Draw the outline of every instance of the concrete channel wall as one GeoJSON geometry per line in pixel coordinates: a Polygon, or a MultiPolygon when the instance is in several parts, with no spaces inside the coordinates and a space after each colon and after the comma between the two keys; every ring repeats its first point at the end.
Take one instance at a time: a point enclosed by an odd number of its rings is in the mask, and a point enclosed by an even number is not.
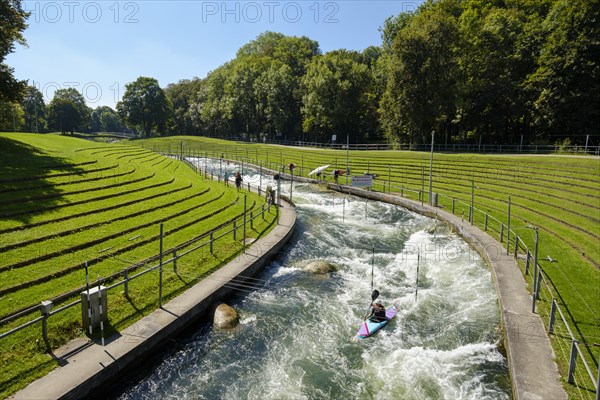
{"type": "Polygon", "coordinates": [[[12,399],[79,399],[104,398],[106,394],[105,388],[124,374],[141,363],[172,338],[201,319],[212,314],[217,303],[233,294],[236,285],[257,274],[279,254],[292,235],[296,222],[296,211],[290,204],[282,200],[279,223],[268,235],[256,241],[234,260],[163,306],[126,329],[117,337],[109,338],[105,346],[82,339],[73,342],[55,352],[55,356],[62,365],[15,394],[12,399]]]}

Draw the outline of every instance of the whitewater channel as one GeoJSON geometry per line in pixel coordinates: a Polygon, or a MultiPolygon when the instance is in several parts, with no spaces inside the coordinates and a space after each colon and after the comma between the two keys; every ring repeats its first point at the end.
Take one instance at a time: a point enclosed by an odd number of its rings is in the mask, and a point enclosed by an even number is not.
{"type": "MultiPolygon", "coordinates": [[[[178,339],[119,395],[120,399],[478,399],[510,399],[511,392],[507,361],[497,348],[502,341],[498,301],[490,271],[479,255],[443,224],[400,207],[332,192],[314,184],[294,183],[292,194],[298,217],[294,235],[280,256],[229,302],[241,315],[241,325],[232,331],[216,331],[206,322],[186,336],[178,339]],[[372,288],[381,292],[379,300],[387,306],[397,304],[399,312],[389,325],[371,337],[361,340],[354,339],[370,303],[372,288]],[[312,275],[302,270],[312,260],[326,260],[337,265],[339,270],[325,277],[312,275]],[[419,264],[418,291],[414,293],[419,264]]],[[[244,184],[277,186],[271,175],[261,175],[254,169],[243,166],[244,184]]],[[[240,168],[204,159],[190,159],[216,173],[227,168],[231,177],[240,168]]],[[[289,195],[290,181],[282,181],[282,193],[289,195]]]]}

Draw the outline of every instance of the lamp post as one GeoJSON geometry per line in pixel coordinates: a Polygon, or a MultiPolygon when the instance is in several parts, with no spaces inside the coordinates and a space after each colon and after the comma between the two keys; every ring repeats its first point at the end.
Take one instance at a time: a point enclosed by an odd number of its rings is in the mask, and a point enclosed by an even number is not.
{"type": "Polygon", "coordinates": [[[346,185],[348,185],[349,173],[349,133],[347,133],[347,137],[346,156],[346,185]]]}
{"type": "Polygon", "coordinates": [[[435,131],[432,131],[431,138],[431,147],[430,158],[429,179],[429,186],[428,203],[430,206],[433,205],[432,200],[432,164],[433,160],[434,142],[435,131]]]}
{"type": "Polygon", "coordinates": [[[532,301],[532,313],[535,313],[535,303],[537,294],[536,292],[538,276],[538,249],[539,231],[538,227],[530,227],[535,230],[534,249],[534,271],[533,278],[532,301]]]}

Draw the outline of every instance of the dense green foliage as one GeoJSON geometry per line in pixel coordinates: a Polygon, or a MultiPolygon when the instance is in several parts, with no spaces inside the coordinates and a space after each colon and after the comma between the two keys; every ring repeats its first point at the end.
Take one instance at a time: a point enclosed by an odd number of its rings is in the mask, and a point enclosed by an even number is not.
{"type": "Polygon", "coordinates": [[[474,0],[429,0],[414,12],[391,17],[382,24],[382,47],[370,47],[361,52],[337,50],[322,55],[315,41],[268,32],[242,47],[234,59],[211,72],[206,78],[169,85],[176,117],[170,131],[221,137],[298,140],[328,142],[335,133],[340,141],[348,135],[352,143],[384,138],[393,143],[427,143],[435,130],[437,143],[536,143],[554,143],[570,137],[571,143],[584,143],[586,135],[597,135],[600,124],[600,66],[599,1],[535,0],[519,1],[474,0]]]}
{"type": "Polygon", "coordinates": [[[64,133],[69,133],[73,134],[76,130],[82,130],[87,126],[90,114],[84,98],[75,88],[68,88],[66,89],[60,89],[56,91],[53,99],[48,107],[48,122],[51,129],[64,133]]]}
{"type": "Polygon", "coordinates": [[[23,9],[21,0],[0,0],[0,103],[9,102],[16,102],[20,101],[25,91],[26,82],[17,80],[13,75],[14,70],[6,64],[4,62],[7,55],[14,51],[14,46],[15,42],[23,45],[27,44],[21,33],[27,28],[26,19],[28,15],[23,9]]]}
{"type": "Polygon", "coordinates": [[[24,130],[28,132],[43,132],[46,130],[47,122],[47,118],[46,105],[45,105],[42,93],[34,86],[27,86],[24,99],[21,105],[22,105],[24,112],[24,130]]]}
{"type": "Polygon", "coordinates": [[[150,136],[153,130],[164,131],[166,126],[167,121],[171,113],[171,105],[164,91],[159,85],[157,80],[153,78],[143,77],[139,77],[137,80],[126,85],[122,101],[117,104],[117,110],[123,121],[131,128],[141,133],[146,136],[150,136]]]}
{"type": "MultiPolygon", "coordinates": [[[[162,89],[155,79],[142,77],[128,84],[124,97],[118,105],[120,121],[116,121],[114,111],[104,107],[85,110],[80,123],[64,126],[64,121],[74,119],[68,105],[55,97],[49,111],[48,129],[89,132],[130,130],[145,135],[185,134],[256,140],[295,140],[329,142],[335,134],[338,142],[360,143],[385,140],[391,143],[428,143],[434,130],[437,143],[532,144],[585,143],[587,135],[596,136],[600,133],[600,24],[599,0],[427,0],[415,11],[402,13],[381,22],[382,43],[359,52],[341,49],[322,54],[317,42],[307,37],[286,36],[280,33],[265,32],[239,49],[235,58],[218,67],[203,78],[183,79],[162,89]],[[63,125],[55,117],[57,104],[61,104],[63,125]]],[[[43,132],[45,117],[36,95],[30,88],[23,103],[0,106],[0,128],[43,132]]],[[[22,41],[18,23],[7,40],[22,41]]]]}

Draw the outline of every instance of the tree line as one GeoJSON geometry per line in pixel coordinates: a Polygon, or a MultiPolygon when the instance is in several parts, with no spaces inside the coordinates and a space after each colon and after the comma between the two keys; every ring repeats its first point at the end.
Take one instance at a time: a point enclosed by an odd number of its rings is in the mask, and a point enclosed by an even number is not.
{"type": "MultiPolygon", "coordinates": [[[[185,79],[161,88],[155,78],[141,77],[127,85],[122,99],[113,110],[108,107],[89,109],[76,89],[59,89],[46,107],[37,88],[25,87],[22,96],[0,98],[0,130],[12,129],[17,117],[23,130],[46,129],[72,132],[77,130],[118,131],[129,129],[144,136],[174,134],[198,135],[255,140],[293,140],[328,142],[336,136],[338,142],[368,142],[385,140],[392,143],[428,143],[434,131],[437,143],[553,143],[567,139],[577,143],[600,131],[600,0],[426,0],[416,11],[403,13],[385,20],[380,28],[382,44],[359,51],[341,49],[323,53],[317,42],[307,37],[295,37],[267,31],[239,49],[235,58],[213,70],[203,78],[185,79]]],[[[24,40],[18,33],[11,41],[24,40]]]]}

